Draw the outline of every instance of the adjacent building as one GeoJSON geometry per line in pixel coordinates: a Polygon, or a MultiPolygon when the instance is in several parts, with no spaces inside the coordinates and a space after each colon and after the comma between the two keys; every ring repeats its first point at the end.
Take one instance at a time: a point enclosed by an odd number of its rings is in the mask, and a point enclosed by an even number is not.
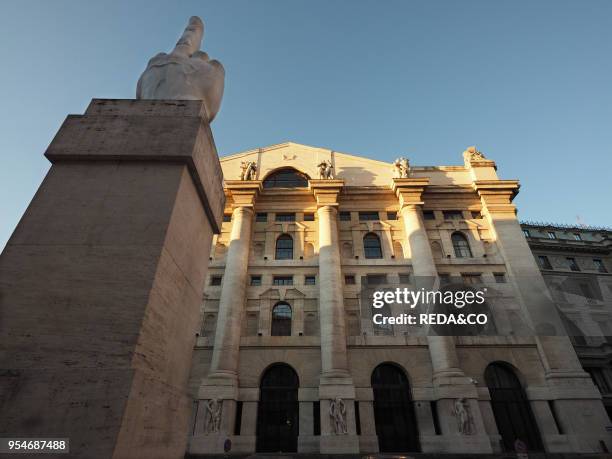
{"type": "MultiPolygon", "coordinates": [[[[612,440],[605,428],[610,424],[600,392],[582,366],[568,336],[552,336],[560,330],[552,319],[544,324],[534,305],[549,302],[547,283],[530,249],[539,255],[535,237],[526,238],[512,201],[519,189],[518,181],[499,179],[494,162],[472,147],[464,152],[462,166],[412,166],[401,158],[395,165],[321,148],[287,143],[221,157],[227,201],[221,234],[214,238],[202,308],[202,324],[193,358],[191,394],[195,400],[188,449],[191,454],[234,452],[360,453],[391,452],[489,453],[515,450],[525,444],[530,451],[567,452],[600,452],[612,447],[612,440]],[[473,336],[444,336],[416,334],[403,326],[373,324],[371,305],[361,297],[364,284],[408,284],[422,278],[486,287],[495,333],[473,336]]],[[[592,268],[599,258],[607,271],[609,263],[602,253],[588,252],[592,268]]],[[[584,249],[606,246],[584,240],[584,249]]],[[[396,304],[393,314],[403,312],[396,304]]]]}
{"type": "Polygon", "coordinates": [[[523,222],[521,226],[557,307],[561,313],[571,340],[586,372],[590,374],[595,384],[602,394],[606,410],[612,420],[612,236],[612,230],[608,228],[599,228],[577,225],[576,226],[523,222]]]}

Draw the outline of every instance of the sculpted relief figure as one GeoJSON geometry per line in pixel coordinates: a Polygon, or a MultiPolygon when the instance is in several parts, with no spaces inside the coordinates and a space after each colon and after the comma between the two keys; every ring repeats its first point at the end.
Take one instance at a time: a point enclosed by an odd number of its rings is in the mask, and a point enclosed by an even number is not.
{"type": "Polygon", "coordinates": [[[465,398],[461,398],[455,400],[452,414],[456,417],[459,432],[463,435],[473,435],[473,422],[468,403],[465,398]]]}
{"type": "Polygon", "coordinates": [[[171,53],[159,53],[150,60],[147,67],[138,80],[136,95],[137,99],[203,100],[210,123],[219,111],[224,89],[224,79],[225,73],[222,64],[216,60],[210,60],[207,54],[200,49],[204,31],[204,25],[200,17],[192,16],[187,27],[171,53]]]}
{"type": "Polygon", "coordinates": [[[330,402],[329,413],[332,421],[332,425],[334,429],[335,435],[342,435],[347,434],[347,430],[346,407],[344,402],[341,398],[337,397],[330,402]]]}
{"type": "Polygon", "coordinates": [[[319,179],[332,179],[334,178],[334,174],[333,172],[334,168],[331,161],[327,160],[328,161],[323,161],[317,165],[317,166],[319,170],[319,179]]]}
{"type": "Polygon", "coordinates": [[[251,180],[255,180],[256,176],[257,167],[254,161],[241,161],[241,171],[240,180],[246,181],[251,180]]]}
{"type": "Polygon", "coordinates": [[[222,404],[222,399],[212,399],[205,402],[206,414],[207,414],[206,423],[205,429],[206,433],[217,433],[220,427],[222,404]]]}
{"type": "Polygon", "coordinates": [[[409,178],[409,163],[407,159],[402,157],[396,159],[393,163],[394,169],[394,178],[409,178]]]}

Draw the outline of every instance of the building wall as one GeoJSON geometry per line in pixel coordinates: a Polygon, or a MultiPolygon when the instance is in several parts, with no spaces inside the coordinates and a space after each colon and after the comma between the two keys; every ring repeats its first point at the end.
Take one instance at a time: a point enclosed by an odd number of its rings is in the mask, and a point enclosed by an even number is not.
{"type": "Polygon", "coordinates": [[[511,201],[518,188],[517,182],[498,179],[494,162],[464,154],[464,166],[410,167],[410,185],[394,179],[390,164],[327,150],[289,143],[246,152],[221,159],[227,186],[226,220],[212,247],[207,285],[202,306],[202,325],[194,355],[190,387],[195,403],[189,453],[222,452],[225,439],[231,439],[233,452],[255,452],[257,412],[262,374],[278,361],[290,365],[299,376],[299,452],[378,452],[371,375],[380,363],[391,362],[401,368],[409,380],[421,450],[438,452],[501,452],[502,447],[484,375],[487,365],[501,360],[514,370],[524,389],[546,451],[595,452],[612,445],[604,426],[608,423],[598,392],[580,367],[569,342],[563,338],[541,339],[534,334],[519,333],[532,295],[522,273],[534,273],[544,285],[517,221],[511,201]],[[368,275],[383,274],[390,283],[404,282],[422,268],[423,260],[413,254],[429,252],[437,276],[452,280],[472,275],[489,288],[496,329],[495,336],[458,337],[436,341],[424,336],[413,336],[399,326],[379,330],[371,323],[368,307],[360,299],[361,286],[368,275]],[[323,300],[320,253],[322,216],[317,210],[329,204],[318,181],[317,165],[326,159],[332,163],[340,183],[333,198],[337,235],[335,246],[340,282],[330,283],[341,299],[341,314],[332,320],[345,321],[339,329],[342,343],[332,344],[335,352],[346,355],[347,374],[330,383],[322,364],[335,336],[321,336],[322,320],[333,306],[323,300]],[[308,188],[278,189],[257,188],[257,184],[279,169],[292,167],[310,178],[308,188]],[[292,308],[291,336],[271,336],[271,310],[278,301],[286,301],[292,308]],[[341,436],[330,431],[328,409],[333,393],[347,401],[348,432],[341,436]],[[249,250],[236,262],[236,218],[244,225],[238,206],[250,207],[249,250]],[[419,246],[407,231],[406,208],[416,208],[428,247],[419,246]],[[237,355],[235,375],[220,381],[213,354],[237,355]],[[216,397],[223,401],[222,427],[210,430],[204,403],[216,397]],[[293,260],[275,260],[275,243],[281,234],[289,234],[294,240],[293,260]],[[382,259],[365,259],[362,237],[372,232],[381,239],[382,259]],[[473,431],[463,432],[453,409],[456,400],[466,399],[473,431]],[[471,256],[458,258],[450,238],[457,231],[469,241],[471,256]],[[257,164],[257,175],[252,182],[237,182],[243,160],[257,164]],[[571,415],[582,421],[583,427],[563,427],[555,416],[571,415]],[[235,271],[244,271],[244,295],[228,291],[235,286],[235,271]],[[274,276],[293,276],[293,285],[274,285],[274,276]],[[276,214],[294,212],[296,221],[277,221],[276,214]],[[320,435],[314,435],[316,406],[320,406],[320,435]],[[377,219],[362,221],[359,212],[378,212],[377,219]],[[240,351],[228,344],[227,333],[233,334],[240,351]],[[315,276],[315,285],[306,285],[306,276],[315,276]],[[240,435],[235,435],[237,415],[240,419],[240,435]],[[253,276],[260,276],[260,285],[251,285],[253,276]],[[228,321],[237,314],[241,317],[229,327],[228,321]]]}

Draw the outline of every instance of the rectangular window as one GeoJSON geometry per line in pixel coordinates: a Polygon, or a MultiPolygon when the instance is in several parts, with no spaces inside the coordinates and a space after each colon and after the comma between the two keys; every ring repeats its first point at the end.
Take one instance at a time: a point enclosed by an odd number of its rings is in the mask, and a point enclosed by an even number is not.
{"type": "Polygon", "coordinates": [[[267,222],[267,220],[268,214],[264,212],[260,212],[256,214],[256,222],[267,222]]]}
{"type": "Polygon", "coordinates": [[[379,220],[379,216],[378,212],[366,211],[362,212],[359,212],[359,220],[362,221],[374,221],[379,220]]]}
{"type": "Polygon", "coordinates": [[[579,283],[579,287],[583,296],[591,300],[595,299],[593,292],[590,285],[587,283],[579,283]]]}
{"type": "Polygon", "coordinates": [[[220,275],[212,275],[210,279],[210,285],[213,286],[220,286],[222,282],[222,276],[220,275]]]}
{"type": "Polygon", "coordinates": [[[275,216],[275,221],[280,222],[294,222],[296,218],[295,213],[277,213],[275,216]]]}
{"type": "Polygon", "coordinates": [[[429,211],[423,211],[423,214],[424,220],[435,220],[435,215],[433,211],[427,210],[429,211]]]}
{"type": "Polygon", "coordinates": [[[527,229],[523,229],[523,233],[525,237],[530,237],[531,235],[530,236],[530,231],[527,229]]]}
{"type": "Polygon", "coordinates": [[[582,239],[580,234],[579,233],[575,233],[573,234],[574,240],[578,241],[581,241],[582,239]]]}
{"type": "Polygon", "coordinates": [[[505,273],[494,273],[495,282],[498,283],[506,283],[506,278],[505,273]]]}
{"type": "Polygon", "coordinates": [[[557,239],[556,233],[552,231],[548,231],[547,233],[547,237],[550,239],[557,239]]]}
{"type": "Polygon", "coordinates": [[[234,428],[234,435],[240,435],[241,430],[242,412],[243,406],[243,402],[241,401],[237,401],[236,406],[236,412],[234,428]]]}
{"type": "Polygon", "coordinates": [[[477,273],[462,273],[461,275],[463,283],[467,285],[472,285],[481,283],[481,274],[477,273]]]}
{"type": "Polygon", "coordinates": [[[314,213],[305,213],[304,216],[304,221],[314,221],[315,219],[314,213]]]}
{"type": "Polygon", "coordinates": [[[384,274],[368,274],[366,277],[367,285],[378,285],[385,284],[387,281],[387,276],[384,274]]]}
{"type": "Polygon", "coordinates": [[[603,262],[603,260],[599,259],[593,259],[593,261],[594,265],[598,272],[602,273],[606,273],[608,272],[603,262]]]}
{"type": "Polygon", "coordinates": [[[575,258],[571,257],[567,257],[566,260],[568,264],[569,269],[573,271],[580,271],[580,269],[577,263],[575,258]]]}
{"type": "Polygon", "coordinates": [[[410,274],[399,274],[399,280],[400,284],[409,284],[410,282],[410,274]]]}
{"type": "Polygon", "coordinates": [[[305,285],[315,285],[316,283],[316,276],[305,276],[305,285]]]}
{"type": "Polygon", "coordinates": [[[443,285],[450,284],[451,280],[450,278],[450,274],[446,273],[440,273],[439,276],[441,285],[443,285]]]}
{"type": "Polygon", "coordinates": [[[340,221],[350,221],[351,219],[351,213],[347,211],[341,211],[339,214],[340,221]]]}
{"type": "Polygon", "coordinates": [[[441,435],[441,429],[439,420],[439,416],[437,408],[437,402],[435,401],[430,401],[430,407],[434,426],[434,430],[436,435],[441,435]]]}
{"type": "Polygon", "coordinates": [[[396,220],[397,218],[397,212],[393,211],[389,211],[391,212],[387,212],[387,219],[390,220],[396,220]]]}
{"type": "Polygon", "coordinates": [[[313,435],[318,436],[322,435],[321,434],[320,421],[320,402],[318,401],[314,401],[313,404],[313,435]]]}
{"type": "Polygon", "coordinates": [[[221,221],[226,222],[231,222],[231,219],[232,215],[230,214],[224,214],[223,216],[223,220],[221,221]]]}
{"type": "Polygon", "coordinates": [[[543,256],[541,255],[539,256],[538,257],[538,261],[540,265],[541,269],[552,269],[552,266],[547,256],[543,256]]]}
{"type": "Polygon", "coordinates": [[[443,211],[443,215],[445,220],[459,220],[463,219],[463,216],[462,211],[458,210],[446,210],[448,211],[443,211]]]}
{"type": "Polygon", "coordinates": [[[356,284],[356,280],[354,275],[346,275],[345,277],[344,275],[345,284],[348,285],[354,285],[356,284]]]}
{"type": "Polygon", "coordinates": [[[480,211],[471,211],[472,220],[473,219],[482,219],[482,216],[480,211]]]}
{"type": "Polygon", "coordinates": [[[357,435],[361,435],[361,429],[359,403],[356,399],[354,402],[355,419],[356,427],[356,433],[357,435]]]}
{"type": "Polygon", "coordinates": [[[250,279],[250,285],[253,286],[261,286],[262,280],[262,279],[261,275],[252,275],[250,279]]]}
{"type": "Polygon", "coordinates": [[[273,279],[273,285],[281,286],[284,285],[293,285],[293,276],[274,276],[273,279]]]}

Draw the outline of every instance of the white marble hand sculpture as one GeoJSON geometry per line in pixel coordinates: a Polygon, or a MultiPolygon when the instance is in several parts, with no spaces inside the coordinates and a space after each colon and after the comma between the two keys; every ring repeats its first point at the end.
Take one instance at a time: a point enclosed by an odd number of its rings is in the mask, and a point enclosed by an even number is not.
{"type": "Polygon", "coordinates": [[[204,31],[204,24],[199,17],[193,16],[171,54],[160,53],[152,58],[138,81],[136,95],[137,99],[203,100],[210,123],[219,111],[223,94],[225,72],[221,63],[216,60],[210,60],[207,54],[200,49],[204,31]]]}

